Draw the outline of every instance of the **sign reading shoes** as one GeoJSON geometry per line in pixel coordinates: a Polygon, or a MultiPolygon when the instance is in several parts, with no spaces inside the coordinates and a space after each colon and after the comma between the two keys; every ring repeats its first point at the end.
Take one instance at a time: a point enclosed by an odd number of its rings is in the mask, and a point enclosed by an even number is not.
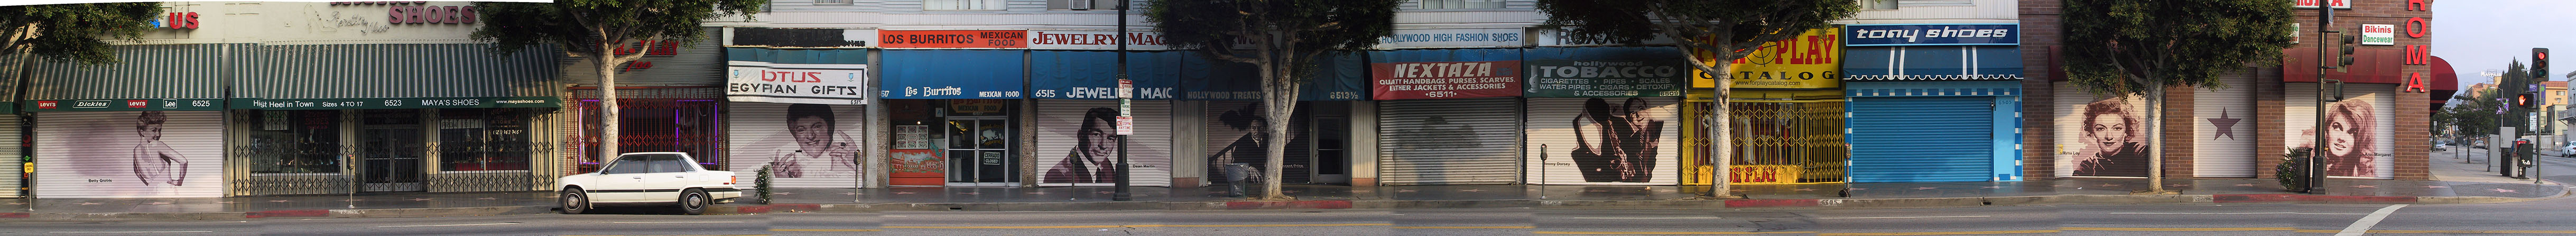
{"type": "Polygon", "coordinates": [[[1846,46],[1912,46],[1935,45],[2018,45],[2018,25],[2012,24],[1946,24],[1944,25],[1850,25],[1845,28],[1846,46]]]}

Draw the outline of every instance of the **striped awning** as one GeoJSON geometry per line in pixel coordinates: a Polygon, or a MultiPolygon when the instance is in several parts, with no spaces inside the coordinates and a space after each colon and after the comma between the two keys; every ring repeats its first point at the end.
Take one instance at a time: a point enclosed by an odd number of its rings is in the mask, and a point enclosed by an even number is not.
{"type": "Polygon", "coordinates": [[[1902,47],[1847,47],[1847,55],[1843,63],[1845,71],[1844,80],[1855,81],[1947,81],[1970,80],[2023,80],[2023,62],[2017,46],[1906,46],[1902,47]]]}

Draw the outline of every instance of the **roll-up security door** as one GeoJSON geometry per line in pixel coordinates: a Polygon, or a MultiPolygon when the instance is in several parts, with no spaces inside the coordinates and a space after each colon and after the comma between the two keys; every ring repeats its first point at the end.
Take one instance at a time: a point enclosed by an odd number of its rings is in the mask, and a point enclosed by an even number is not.
{"type": "Polygon", "coordinates": [[[38,181],[35,192],[38,198],[187,198],[220,197],[224,194],[222,117],[220,111],[185,111],[147,112],[132,111],[128,112],[64,112],[40,113],[37,128],[38,181]]]}
{"type": "Polygon", "coordinates": [[[1993,181],[1994,141],[1994,97],[1857,97],[1850,103],[1849,140],[1852,146],[1850,165],[1851,182],[1861,183],[1910,182],[1974,182],[1993,181]]]}
{"type": "Polygon", "coordinates": [[[1389,185],[1464,184],[1508,184],[1518,182],[1521,162],[1518,155],[1520,135],[1520,106],[1517,98],[1485,98],[1479,99],[1407,100],[1382,101],[1379,113],[1380,182],[1389,185]]]}
{"type": "MultiPolygon", "coordinates": [[[[1082,129],[1094,129],[1102,135],[1114,137],[1117,103],[1113,100],[1039,100],[1037,156],[1041,184],[1047,186],[1111,186],[1115,181],[1098,181],[1115,175],[1086,175],[1081,173],[1115,173],[1098,171],[1115,165],[1097,165],[1091,162],[1067,162],[1084,149],[1082,129]],[[1111,121],[1096,121],[1090,125],[1085,123],[1095,108],[1102,111],[1111,121]]],[[[1137,186],[1170,186],[1172,165],[1172,130],[1170,101],[1132,101],[1131,106],[1135,129],[1128,141],[1128,157],[1132,173],[1130,183],[1137,186]]],[[[1115,162],[1116,144],[1112,138],[1109,142],[1087,144],[1102,149],[1101,162],[1115,162]]]]}

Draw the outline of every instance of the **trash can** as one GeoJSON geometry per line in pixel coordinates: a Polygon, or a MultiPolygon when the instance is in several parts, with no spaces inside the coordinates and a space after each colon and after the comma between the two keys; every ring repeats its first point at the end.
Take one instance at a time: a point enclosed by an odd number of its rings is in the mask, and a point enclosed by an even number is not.
{"type": "Polygon", "coordinates": [[[1230,163],[1225,166],[1225,172],[1228,184],[1231,189],[1230,197],[1240,197],[1244,196],[1244,185],[1247,185],[1246,180],[1250,179],[1253,169],[1248,163],[1230,163]]]}

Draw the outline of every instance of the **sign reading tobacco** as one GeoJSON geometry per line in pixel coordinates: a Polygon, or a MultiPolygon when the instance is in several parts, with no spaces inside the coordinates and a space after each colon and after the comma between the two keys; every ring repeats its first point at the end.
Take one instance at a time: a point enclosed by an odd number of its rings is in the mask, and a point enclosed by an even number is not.
{"type": "Polygon", "coordinates": [[[1530,60],[1530,74],[1525,97],[1555,97],[1578,98],[1605,97],[1646,97],[1679,96],[1681,91],[1680,84],[1688,70],[1678,61],[1615,61],[1593,60],[1530,60]]]}
{"type": "Polygon", "coordinates": [[[1372,63],[1373,95],[1374,100],[1427,99],[1448,99],[1520,96],[1519,61],[1475,61],[1471,62],[1419,62],[1397,63],[1372,63]]]}

